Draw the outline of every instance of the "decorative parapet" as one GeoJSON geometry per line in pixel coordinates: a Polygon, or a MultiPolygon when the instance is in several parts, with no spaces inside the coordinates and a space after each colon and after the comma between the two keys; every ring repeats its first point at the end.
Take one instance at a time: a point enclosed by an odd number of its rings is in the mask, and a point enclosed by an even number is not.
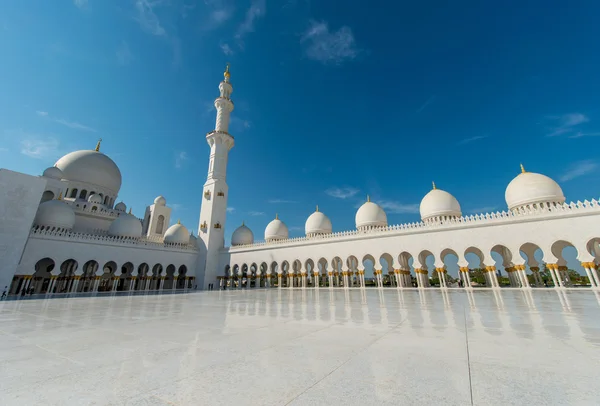
{"type": "Polygon", "coordinates": [[[50,239],[68,242],[92,242],[96,244],[117,245],[122,245],[142,248],[167,249],[190,251],[197,251],[197,247],[193,243],[184,244],[164,243],[162,237],[143,237],[139,238],[121,237],[110,236],[105,234],[78,233],[63,229],[47,228],[36,226],[31,229],[30,234],[30,238],[50,239]]]}
{"type": "Polygon", "coordinates": [[[268,246],[312,244],[316,241],[341,239],[354,239],[358,236],[371,236],[375,237],[418,233],[451,228],[462,228],[466,226],[482,226],[539,219],[548,219],[588,214],[600,214],[600,202],[595,199],[566,203],[561,205],[532,208],[522,208],[517,210],[487,213],[458,217],[435,223],[414,222],[384,227],[369,227],[359,230],[344,231],[328,234],[322,234],[309,237],[300,237],[281,240],[274,240],[267,242],[257,242],[253,244],[241,245],[225,248],[231,252],[268,246]]]}

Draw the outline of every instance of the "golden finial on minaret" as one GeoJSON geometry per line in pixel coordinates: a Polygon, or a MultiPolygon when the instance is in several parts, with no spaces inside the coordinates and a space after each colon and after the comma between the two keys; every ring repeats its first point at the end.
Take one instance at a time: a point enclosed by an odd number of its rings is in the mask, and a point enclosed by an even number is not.
{"type": "Polygon", "coordinates": [[[367,202],[368,202],[372,201],[370,199],[370,197],[371,196],[367,195],[367,202]]]}
{"type": "Polygon", "coordinates": [[[434,191],[435,190],[437,189],[436,185],[434,181],[432,181],[432,185],[434,191]]]}
{"type": "Polygon", "coordinates": [[[181,224],[180,219],[178,219],[177,224],[180,225],[181,224]]]}
{"type": "Polygon", "coordinates": [[[132,208],[130,206],[128,214],[130,214],[131,216],[132,212],[132,208]]]}
{"type": "Polygon", "coordinates": [[[57,201],[58,200],[62,200],[62,190],[59,194],[57,201]]]}
{"type": "Polygon", "coordinates": [[[521,173],[526,173],[526,171],[523,164],[521,162],[520,167],[521,169],[521,173]]]}
{"type": "Polygon", "coordinates": [[[278,213],[276,213],[275,219],[278,220],[278,213]]]}
{"type": "Polygon", "coordinates": [[[316,205],[316,212],[319,212],[319,207],[320,206],[316,205]]]}
{"type": "Polygon", "coordinates": [[[102,142],[102,138],[100,138],[97,143],[95,150],[97,152],[101,151],[100,150],[101,142],[102,142]]]}
{"type": "Polygon", "coordinates": [[[242,226],[245,226],[245,221],[242,221],[242,226]]]}
{"type": "Polygon", "coordinates": [[[226,65],[226,70],[224,72],[224,79],[227,81],[229,81],[230,77],[230,66],[229,61],[226,65]]]}

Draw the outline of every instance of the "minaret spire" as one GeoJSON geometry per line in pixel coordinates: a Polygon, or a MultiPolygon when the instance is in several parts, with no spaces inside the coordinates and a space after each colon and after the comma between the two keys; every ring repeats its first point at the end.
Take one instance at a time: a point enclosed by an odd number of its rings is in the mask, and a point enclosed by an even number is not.
{"type": "Polygon", "coordinates": [[[521,173],[526,173],[526,171],[523,164],[521,162],[520,167],[521,169],[521,173]]]}
{"type": "Polygon", "coordinates": [[[102,138],[100,138],[97,143],[96,148],[95,146],[95,151],[98,152],[100,151],[101,141],[102,143],[102,138]]]}
{"type": "Polygon", "coordinates": [[[433,190],[436,190],[437,189],[436,185],[434,181],[432,181],[432,186],[433,190]]]}

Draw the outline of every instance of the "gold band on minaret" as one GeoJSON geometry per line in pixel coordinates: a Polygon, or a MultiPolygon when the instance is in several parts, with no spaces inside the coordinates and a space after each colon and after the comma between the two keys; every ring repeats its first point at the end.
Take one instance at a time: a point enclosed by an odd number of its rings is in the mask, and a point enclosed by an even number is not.
{"type": "Polygon", "coordinates": [[[228,82],[230,78],[230,66],[229,61],[226,65],[226,70],[224,72],[224,80],[228,82]]]}
{"type": "Polygon", "coordinates": [[[100,138],[97,143],[95,150],[97,152],[101,151],[100,150],[101,142],[102,142],[102,138],[100,138]]]}

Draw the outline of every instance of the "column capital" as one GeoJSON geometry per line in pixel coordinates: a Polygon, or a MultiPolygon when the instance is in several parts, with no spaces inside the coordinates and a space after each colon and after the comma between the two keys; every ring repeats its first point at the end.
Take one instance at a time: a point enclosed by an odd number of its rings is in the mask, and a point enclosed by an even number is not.
{"type": "Polygon", "coordinates": [[[533,272],[539,272],[540,270],[540,268],[538,267],[530,267],[530,270],[533,272]]]}
{"type": "Polygon", "coordinates": [[[460,267],[459,270],[460,272],[467,273],[469,272],[469,267],[460,267]]]}
{"type": "Polygon", "coordinates": [[[496,267],[494,266],[486,266],[485,268],[487,272],[494,272],[496,269],[496,267]]]}

